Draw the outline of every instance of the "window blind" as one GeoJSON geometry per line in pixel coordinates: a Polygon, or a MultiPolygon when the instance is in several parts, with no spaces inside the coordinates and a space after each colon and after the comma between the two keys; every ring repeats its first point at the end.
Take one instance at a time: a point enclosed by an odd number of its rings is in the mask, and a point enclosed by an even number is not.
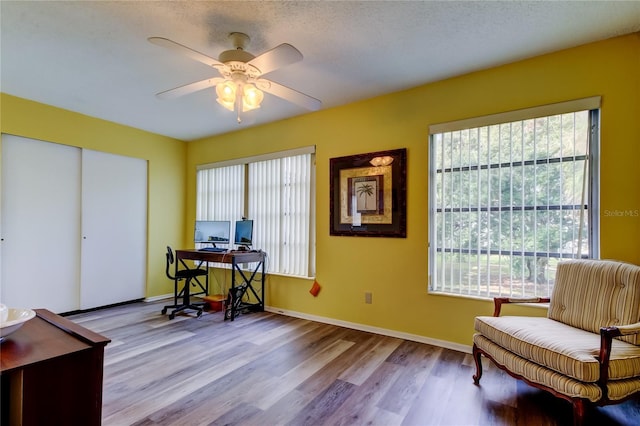
{"type": "Polygon", "coordinates": [[[270,269],[285,274],[309,276],[310,231],[311,155],[299,155],[249,164],[249,215],[258,225],[254,231],[254,240],[256,245],[263,248],[270,256],[270,269]]]}

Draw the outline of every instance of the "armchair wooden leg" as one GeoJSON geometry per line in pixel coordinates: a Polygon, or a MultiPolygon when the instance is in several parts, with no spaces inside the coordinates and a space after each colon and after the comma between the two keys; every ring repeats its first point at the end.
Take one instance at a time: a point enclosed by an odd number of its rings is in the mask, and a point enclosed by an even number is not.
{"type": "Polygon", "coordinates": [[[474,342],[473,349],[473,357],[475,362],[476,368],[476,373],[473,377],[474,382],[477,386],[479,383],[480,379],[482,375],[482,367],[481,358],[482,354],[474,342]]]}
{"type": "Polygon", "coordinates": [[[572,399],[573,413],[573,426],[582,426],[584,423],[585,414],[587,405],[584,399],[572,399]]]}

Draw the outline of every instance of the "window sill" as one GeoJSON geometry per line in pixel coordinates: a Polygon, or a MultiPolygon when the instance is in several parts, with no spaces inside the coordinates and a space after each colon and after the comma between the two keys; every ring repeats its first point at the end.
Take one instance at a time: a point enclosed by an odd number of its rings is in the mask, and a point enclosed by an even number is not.
{"type": "MultiPolygon", "coordinates": [[[[481,301],[487,302],[493,304],[493,297],[485,297],[469,295],[466,295],[451,293],[428,291],[428,295],[433,296],[458,298],[470,300],[481,301]]],[[[543,309],[548,309],[549,305],[548,303],[517,303],[517,305],[525,306],[534,308],[543,309]]],[[[502,297],[508,297],[507,295],[502,297]]]]}

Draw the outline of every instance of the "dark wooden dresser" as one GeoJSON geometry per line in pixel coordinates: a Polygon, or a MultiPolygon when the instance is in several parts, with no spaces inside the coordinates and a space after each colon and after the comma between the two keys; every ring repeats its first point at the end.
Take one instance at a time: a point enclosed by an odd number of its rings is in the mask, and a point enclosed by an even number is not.
{"type": "Polygon", "coordinates": [[[44,309],[35,309],[36,317],[26,323],[19,329],[5,338],[0,344],[0,378],[1,382],[0,397],[1,404],[0,425],[101,425],[104,348],[111,340],[44,309]]]}

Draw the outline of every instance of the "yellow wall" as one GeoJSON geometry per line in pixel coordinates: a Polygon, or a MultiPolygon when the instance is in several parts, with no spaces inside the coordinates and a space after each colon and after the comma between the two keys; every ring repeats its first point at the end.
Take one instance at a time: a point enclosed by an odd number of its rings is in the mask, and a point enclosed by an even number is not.
{"type": "MultiPolygon", "coordinates": [[[[199,164],[311,145],[317,145],[317,266],[317,278],[323,289],[316,299],[309,294],[310,281],[269,275],[267,304],[278,308],[469,345],[471,341],[474,315],[492,313],[491,302],[427,294],[428,126],[437,123],[597,95],[602,95],[601,167],[601,253],[603,258],[614,258],[640,264],[640,218],[615,216],[606,212],[640,210],[640,182],[636,164],[640,154],[640,34],[633,34],[442,81],[409,90],[258,127],[187,143],[6,95],[1,96],[0,130],[6,133],[147,159],[149,163],[149,250],[147,297],[172,293],[171,282],[164,277],[164,245],[191,245],[195,206],[195,167],[199,164]],[[329,158],[404,147],[408,150],[407,239],[339,237],[329,236],[329,158]],[[373,292],[373,304],[364,304],[364,291],[373,292]]],[[[544,314],[543,310],[510,307],[508,312],[544,314]]]]}
{"type": "MultiPolygon", "coordinates": [[[[632,34],[430,84],[409,90],[262,126],[189,143],[187,155],[187,220],[185,232],[189,232],[195,217],[195,165],[316,144],[317,184],[317,279],[322,286],[320,295],[314,299],[308,292],[311,282],[271,275],[268,279],[267,304],[272,307],[414,334],[467,345],[471,343],[474,316],[493,312],[491,302],[427,294],[428,259],[428,125],[598,95],[602,96],[601,139],[601,257],[640,263],[640,217],[618,217],[605,212],[640,210],[640,180],[636,166],[640,153],[640,34],[632,34]],[[341,237],[329,236],[329,158],[403,147],[408,150],[407,239],[341,237]],[[364,291],[373,292],[373,304],[364,304],[364,291]]],[[[523,308],[509,309],[514,313],[545,314],[544,310],[523,308]]]]}
{"type": "Polygon", "coordinates": [[[180,141],[38,103],[1,93],[0,104],[0,132],[35,139],[144,159],[148,161],[148,255],[146,294],[150,296],[173,293],[173,284],[164,274],[166,245],[180,246],[184,239],[183,233],[185,218],[184,214],[186,142],[180,141]]]}

